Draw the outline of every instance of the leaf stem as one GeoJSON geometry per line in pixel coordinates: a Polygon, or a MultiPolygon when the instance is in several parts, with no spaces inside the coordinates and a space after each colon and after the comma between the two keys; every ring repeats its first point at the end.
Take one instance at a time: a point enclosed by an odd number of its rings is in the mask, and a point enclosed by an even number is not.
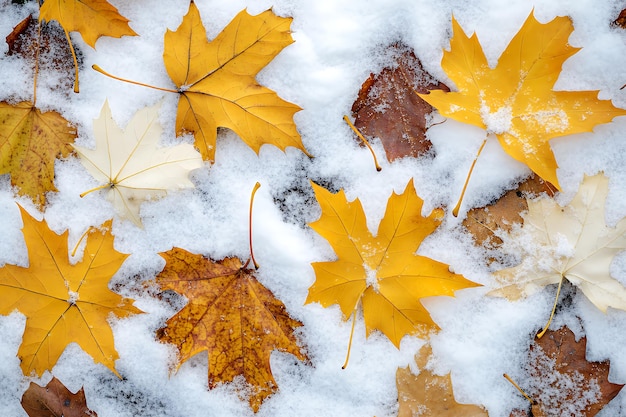
{"type": "Polygon", "coordinates": [[[257,181],[251,193],[250,199],[249,216],[249,239],[250,253],[252,261],[256,270],[259,266],[254,257],[253,251],[252,238],[252,215],[253,203],[255,195],[258,189],[262,185],[257,181]]]}
{"type": "Polygon", "coordinates": [[[79,246],[84,239],[92,229],[96,229],[94,228],[96,227],[90,226],[81,236],[73,249],[71,253],[71,256],[74,257],[76,253],[79,246]]]}
{"type": "Polygon", "coordinates": [[[92,192],[100,190],[108,187],[110,188],[114,186],[114,184],[110,183],[108,183],[91,189],[84,192],[80,194],[81,199],[82,198],[86,195],[92,192]]]}
{"type": "Polygon", "coordinates": [[[115,76],[105,71],[100,67],[95,64],[91,66],[95,70],[108,77],[121,81],[129,83],[158,90],[167,92],[176,93],[180,92],[176,90],[159,87],[154,86],[130,80],[115,76]]]}
{"type": "Polygon", "coordinates": [[[356,305],[352,315],[353,317],[350,335],[349,340],[346,357],[345,361],[342,367],[342,369],[346,369],[347,366],[349,361],[354,331],[355,327],[357,310],[359,304],[357,301],[357,305],[356,305]]]}
{"type": "Polygon", "coordinates": [[[459,198],[458,202],[454,208],[452,213],[454,217],[457,217],[469,182],[471,176],[477,160],[486,144],[487,140],[487,137],[485,137],[472,163],[470,168],[459,198]]]}
{"type": "Polygon", "coordinates": [[[41,40],[41,21],[38,20],[37,31],[37,42],[35,56],[35,64],[33,80],[33,102],[32,106],[35,107],[37,98],[37,85],[39,66],[39,60],[41,40]]]}
{"type": "Polygon", "coordinates": [[[557,305],[562,286],[564,279],[563,275],[561,275],[561,279],[558,286],[551,314],[547,323],[544,327],[536,336],[539,339],[546,333],[553,319],[557,305]]]}
{"type": "Polygon", "coordinates": [[[526,398],[531,404],[531,405],[535,405],[537,401],[535,401],[528,396],[521,388],[518,384],[514,382],[510,376],[507,375],[509,374],[504,373],[503,376],[506,379],[526,398]]]}
{"type": "Polygon", "coordinates": [[[379,173],[382,169],[382,168],[378,163],[375,152],[367,140],[352,123],[346,114],[343,117],[344,120],[353,131],[361,140],[367,147],[371,153],[373,158],[376,169],[379,173]]]}
{"type": "Polygon", "coordinates": [[[79,72],[77,59],[74,48],[68,32],[65,28],[64,31],[70,50],[73,60],[75,71],[75,79],[73,89],[74,93],[79,93],[79,72]]]}

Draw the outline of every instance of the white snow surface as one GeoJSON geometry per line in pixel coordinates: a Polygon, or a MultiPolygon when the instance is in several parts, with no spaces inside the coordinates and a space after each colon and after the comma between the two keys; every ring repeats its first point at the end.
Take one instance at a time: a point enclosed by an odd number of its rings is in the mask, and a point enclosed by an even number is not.
{"type": "MultiPolygon", "coordinates": [[[[363,80],[386,64],[384,46],[400,40],[414,48],[428,72],[453,86],[439,65],[443,49],[448,48],[452,13],[468,34],[476,31],[491,66],[532,10],[542,23],[562,15],[571,16],[575,29],[569,43],[583,49],[567,61],[555,88],[575,90],[600,90],[599,96],[626,108],[626,92],[619,89],[626,81],[626,31],[609,26],[626,3],[612,0],[468,0],[316,0],[196,0],[210,40],[244,7],[253,15],[271,7],[280,16],[291,16],[294,41],[256,77],[260,82],[303,109],[294,117],[306,148],[315,158],[310,160],[293,147],[284,152],[266,144],[257,155],[232,132],[220,129],[215,164],[196,171],[191,178],[197,187],[142,204],[143,228],[116,218],[113,229],[116,250],[131,254],[110,283],[146,313],[122,320],[111,319],[119,359],[116,364],[121,380],[72,343],[54,368],[39,378],[23,376],[17,355],[26,318],[17,312],[0,318],[0,410],[4,416],[25,416],[19,399],[31,380],[44,385],[55,375],[73,392],[84,386],[89,407],[101,417],[161,416],[253,416],[247,402],[237,397],[238,383],[207,389],[207,355],[199,354],[175,370],[175,348],[156,341],[155,333],[177,310],[142,287],[165,266],[158,253],[179,247],[217,259],[230,255],[248,259],[248,212],[250,191],[258,180],[261,184],[254,206],[254,241],[259,280],[284,302],[289,313],[304,324],[297,336],[310,361],[301,363],[291,355],[275,352],[270,363],[280,389],[261,406],[257,416],[394,416],[397,412],[396,368],[408,366],[424,340],[405,336],[399,349],[377,331],[366,339],[362,315],[357,319],[349,366],[342,370],[352,323],[343,321],[338,306],[303,305],[315,276],[310,262],[334,260],[329,244],[307,226],[321,214],[308,180],[344,189],[349,199],[360,198],[371,230],[375,232],[391,192],[402,192],[411,177],[425,202],[424,214],[436,207],[453,207],[485,131],[450,120],[429,129],[435,155],[387,163],[380,142],[372,143],[384,169],[376,173],[368,150],[359,147],[341,116],[349,113],[363,80]]],[[[447,212],[443,225],[423,243],[418,252],[451,265],[454,271],[487,287],[457,291],[456,298],[440,297],[424,301],[441,331],[432,337],[436,373],[451,373],[457,401],[484,405],[492,417],[507,417],[512,408],[526,408],[527,403],[501,375],[508,372],[522,386],[529,381],[524,372],[531,336],[546,323],[556,288],[548,288],[517,302],[485,296],[492,282],[486,249],[476,246],[459,225],[470,208],[487,204],[530,174],[528,169],[505,154],[495,140],[489,139],[476,166],[458,219],[447,212]]],[[[92,124],[107,99],[116,122],[123,127],[137,110],[162,101],[163,144],[175,143],[174,130],[177,95],[115,81],[90,69],[95,63],[114,75],[158,86],[173,87],[162,62],[164,32],[177,28],[188,9],[188,0],[111,0],[140,37],[100,38],[94,51],[75,32],[70,36],[83,55],[79,94],[58,92],[55,77],[40,74],[37,107],[57,110],[78,126],[80,146],[94,146],[92,124]]],[[[552,140],[564,202],[573,197],[584,174],[604,173],[611,179],[606,218],[611,225],[626,215],[626,117],[584,133],[552,140]]],[[[81,199],[78,194],[97,185],[74,156],[56,163],[57,194],[51,194],[43,217],[58,234],[69,228],[70,249],[86,229],[117,215],[102,193],[92,193],[81,199]]],[[[626,383],[626,312],[610,310],[604,315],[579,294],[557,314],[552,328],[568,323],[578,336],[587,335],[589,360],[611,360],[611,382],[626,383]]],[[[28,264],[17,201],[41,218],[28,198],[17,197],[7,174],[0,177],[0,264],[28,264]]],[[[0,100],[32,99],[32,73],[16,57],[5,57],[6,44],[0,43],[0,100]]],[[[32,1],[23,6],[0,0],[0,33],[4,38],[21,19],[37,9],[32,1]]],[[[621,393],[598,416],[626,416],[626,393],[621,393]]],[[[621,255],[611,272],[626,283],[626,263],[621,255]]]]}

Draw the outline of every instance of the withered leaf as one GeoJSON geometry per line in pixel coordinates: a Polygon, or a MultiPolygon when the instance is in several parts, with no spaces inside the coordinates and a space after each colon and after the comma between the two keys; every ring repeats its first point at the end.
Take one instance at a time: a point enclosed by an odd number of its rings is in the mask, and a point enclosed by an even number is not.
{"type": "Polygon", "coordinates": [[[450,374],[444,376],[436,375],[425,369],[428,359],[432,352],[430,345],[424,345],[415,357],[416,362],[421,371],[418,375],[414,375],[409,368],[399,368],[396,373],[399,407],[398,417],[426,416],[449,417],[488,417],[488,413],[481,406],[470,404],[460,404],[455,399],[450,374]]]}
{"type": "MultiPolygon", "coordinates": [[[[53,73],[58,74],[59,86],[58,91],[68,92],[73,84],[73,59],[70,48],[63,31],[56,23],[49,23],[39,22],[30,15],[14,27],[13,31],[5,38],[8,46],[7,56],[19,56],[28,62],[34,73],[37,62],[39,73],[53,73]],[[38,25],[42,25],[38,36],[38,25]]],[[[81,50],[78,46],[74,46],[76,56],[79,67],[82,65],[83,55],[81,50]]]]}
{"type": "Polygon", "coordinates": [[[618,16],[612,23],[614,26],[618,26],[624,29],[626,29],[626,9],[623,9],[618,16]]]}
{"type": "Polygon", "coordinates": [[[57,191],[54,182],[54,163],[57,157],[67,157],[72,151],[71,145],[76,137],[76,129],[56,111],[50,111],[43,113],[30,102],[22,102],[15,104],[0,102],[0,174],[11,173],[11,185],[17,186],[19,194],[29,196],[41,209],[46,203],[46,191],[57,191]]]}
{"type": "Polygon", "coordinates": [[[73,393],[66,388],[63,383],[54,376],[51,380],[44,388],[31,381],[29,388],[23,393],[21,404],[29,417],[97,417],[97,414],[89,409],[87,403],[83,387],[78,392],[73,393]]]}
{"type": "Polygon", "coordinates": [[[215,262],[200,255],[193,254],[179,248],[159,254],[166,260],[166,267],[155,279],[163,290],[172,290],[189,298],[188,304],[173,317],[168,320],[166,326],[157,333],[161,341],[174,344],[179,349],[179,366],[198,353],[207,351],[209,359],[208,376],[210,389],[221,383],[231,382],[239,375],[248,383],[251,393],[248,400],[255,413],[263,401],[278,389],[271,371],[270,357],[274,349],[289,353],[302,360],[307,359],[298,346],[294,330],[303,324],[289,316],[283,303],[256,279],[251,269],[247,269],[238,258],[228,258],[215,262]]]}
{"type": "Polygon", "coordinates": [[[430,149],[431,143],[425,136],[428,122],[427,117],[434,108],[415,93],[425,93],[432,89],[450,90],[446,85],[436,80],[425,70],[411,48],[401,43],[390,46],[390,49],[396,57],[393,65],[385,68],[378,74],[373,74],[364,82],[352,107],[352,112],[355,117],[355,126],[361,133],[370,138],[378,137],[381,141],[389,161],[407,156],[418,157],[430,149]]]}
{"type": "Polygon", "coordinates": [[[549,330],[541,339],[536,339],[530,348],[529,363],[526,370],[530,381],[524,388],[527,393],[536,403],[532,408],[533,417],[593,417],[620,392],[624,384],[610,383],[608,379],[610,365],[608,361],[598,362],[589,362],[586,358],[586,338],[582,336],[577,343],[574,333],[567,326],[554,331],[549,330]]]}
{"type": "Polygon", "coordinates": [[[553,196],[556,191],[554,187],[537,176],[533,175],[523,182],[515,189],[509,191],[496,201],[484,207],[474,208],[468,211],[467,216],[463,222],[463,226],[473,235],[475,242],[479,245],[486,243],[495,246],[500,246],[503,240],[495,234],[496,230],[501,229],[505,231],[510,231],[513,225],[517,223],[522,224],[524,220],[520,214],[528,209],[527,198],[533,195],[543,193],[553,196]]]}

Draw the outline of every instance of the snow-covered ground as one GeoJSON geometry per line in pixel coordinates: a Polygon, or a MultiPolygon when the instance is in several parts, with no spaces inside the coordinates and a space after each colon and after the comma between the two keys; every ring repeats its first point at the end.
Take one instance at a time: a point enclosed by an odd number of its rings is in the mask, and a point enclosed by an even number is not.
{"type": "MultiPolygon", "coordinates": [[[[280,16],[291,16],[294,41],[257,76],[260,82],[304,109],[294,117],[306,147],[315,158],[310,160],[293,147],[284,152],[265,145],[258,156],[232,132],[220,130],[215,163],[192,174],[196,188],[142,204],[143,230],[129,221],[115,220],[116,249],[131,254],[111,283],[146,313],[113,323],[121,380],[71,344],[52,371],[72,392],[84,385],[89,406],[101,417],[160,416],[253,416],[248,404],[238,398],[235,385],[227,384],[207,392],[207,357],[201,353],[171,374],[176,349],[155,341],[155,332],[176,310],[143,288],[143,281],[152,279],[165,265],[158,253],[176,246],[217,259],[232,255],[248,259],[248,200],[254,183],[261,182],[254,208],[254,240],[259,280],[283,301],[291,315],[305,324],[298,336],[311,361],[305,364],[286,354],[273,353],[272,368],[280,389],[261,406],[258,416],[392,416],[397,412],[395,370],[408,365],[424,340],[406,336],[398,351],[386,337],[376,333],[366,339],[362,317],[357,320],[349,367],[342,370],[352,323],[343,321],[338,306],[302,305],[315,278],[310,262],[332,260],[334,255],[328,243],[306,226],[320,215],[308,180],[345,189],[348,199],[360,198],[366,212],[370,229],[375,231],[393,189],[400,193],[412,177],[418,193],[425,201],[425,213],[438,206],[453,207],[485,132],[450,120],[429,130],[435,156],[386,162],[381,146],[373,142],[384,169],[376,173],[368,150],[358,146],[341,116],[348,114],[363,81],[386,64],[384,46],[399,40],[413,47],[427,70],[451,86],[440,66],[442,50],[448,46],[452,13],[468,34],[475,30],[492,65],[532,10],[542,23],[562,15],[571,16],[575,29],[569,43],[583,49],[566,62],[556,89],[600,90],[600,97],[626,108],[626,92],[619,89],[626,81],[626,30],[609,27],[626,2],[609,0],[508,0],[316,0],[196,0],[210,40],[244,7],[253,15],[271,7],[280,16]]],[[[469,208],[486,204],[529,174],[528,169],[509,158],[495,141],[489,141],[479,160],[458,219],[447,212],[443,225],[419,248],[419,253],[450,264],[456,272],[487,287],[459,291],[456,298],[432,298],[425,303],[442,330],[431,338],[436,373],[451,373],[457,401],[484,405],[492,417],[508,416],[512,408],[525,408],[527,403],[501,375],[506,372],[521,383],[531,335],[545,324],[557,290],[551,287],[518,302],[484,296],[493,282],[483,249],[475,246],[460,224],[469,208]]],[[[93,63],[113,74],[153,85],[173,87],[162,62],[164,32],[178,27],[188,8],[188,1],[111,0],[140,37],[100,38],[94,51],[74,32],[71,37],[83,55],[79,94],[58,92],[54,77],[40,73],[37,104],[41,109],[58,111],[79,127],[78,145],[94,146],[92,124],[107,99],[116,122],[123,127],[137,110],[162,101],[163,143],[173,143],[177,96],[109,79],[91,69],[93,63]]],[[[626,118],[619,118],[588,133],[552,140],[564,202],[573,196],[583,175],[602,171],[611,179],[606,218],[611,225],[626,215],[626,118]]],[[[60,192],[51,196],[44,217],[55,232],[70,231],[70,248],[87,228],[115,216],[112,206],[97,192],[80,199],[79,194],[97,185],[75,157],[56,162],[56,184],[60,192]]],[[[556,316],[552,329],[566,322],[579,335],[587,334],[589,360],[611,360],[611,381],[626,383],[626,313],[610,309],[605,315],[578,293],[571,304],[556,316]]],[[[0,410],[7,416],[25,415],[18,401],[32,379],[23,376],[17,356],[25,319],[20,313],[0,318],[0,410]]],[[[17,202],[37,213],[27,198],[16,198],[7,175],[0,177],[0,263],[27,265],[17,202]]],[[[0,99],[32,99],[32,75],[16,57],[1,57],[0,99]]],[[[0,36],[5,37],[20,20],[35,10],[33,2],[23,6],[0,0],[0,36]]],[[[600,415],[625,416],[626,394],[622,393],[600,415]]],[[[613,274],[626,282],[626,257],[618,255],[613,274]]],[[[47,372],[38,382],[44,386],[52,376],[47,372]]]]}

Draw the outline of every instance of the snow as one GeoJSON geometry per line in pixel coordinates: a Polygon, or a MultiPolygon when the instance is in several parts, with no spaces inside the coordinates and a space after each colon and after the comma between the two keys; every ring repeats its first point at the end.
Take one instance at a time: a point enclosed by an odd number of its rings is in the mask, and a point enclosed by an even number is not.
{"type": "MultiPolygon", "coordinates": [[[[283,153],[271,145],[262,147],[258,156],[232,132],[220,130],[215,163],[192,174],[196,187],[142,204],[143,229],[120,219],[113,222],[116,250],[131,254],[111,281],[113,287],[146,313],[111,322],[120,359],[115,363],[122,380],[94,361],[75,344],[68,346],[52,373],[74,392],[84,385],[89,406],[101,417],[160,416],[253,416],[248,404],[238,397],[238,382],[207,391],[207,357],[201,353],[175,370],[175,348],[155,341],[155,332],[184,304],[184,299],[160,300],[145,286],[165,265],[158,253],[179,247],[217,259],[230,255],[248,259],[248,198],[256,181],[261,183],[254,205],[254,241],[259,280],[284,302],[290,314],[305,324],[297,334],[311,361],[303,363],[289,355],[275,352],[270,362],[280,390],[262,405],[257,416],[393,416],[397,411],[395,369],[409,365],[424,339],[405,337],[399,349],[377,331],[366,338],[362,315],[357,316],[349,366],[342,370],[351,329],[337,306],[303,305],[315,277],[310,262],[333,260],[335,256],[327,242],[305,225],[320,217],[309,180],[336,191],[343,187],[349,200],[360,198],[371,230],[376,230],[392,191],[402,192],[411,177],[424,201],[424,215],[439,206],[454,207],[485,131],[450,120],[429,129],[434,155],[388,163],[379,142],[372,143],[383,169],[376,173],[368,150],[358,146],[344,121],[363,81],[386,63],[385,46],[400,39],[413,48],[427,70],[446,83],[450,81],[440,67],[443,49],[448,47],[452,13],[468,35],[476,30],[491,66],[532,10],[542,23],[560,15],[570,15],[576,28],[569,43],[583,49],[566,62],[556,89],[600,90],[600,97],[626,108],[623,69],[626,65],[626,31],[609,25],[618,15],[621,3],[608,0],[536,0],[533,5],[524,0],[368,0],[319,1],[274,0],[196,0],[210,39],[244,7],[253,15],[272,7],[277,14],[294,18],[292,26],[294,41],[256,77],[260,82],[304,109],[294,117],[307,150],[316,157],[310,160],[294,148],[283,153]]],[[[488,203],[529,175],[529,169],[508,157],[491,136],[477,163],[458,219],[447,213],[441,227],[423,243],[418,252],[451,265],[452,270],[486,286],[457,292],[456,298],[434,297],[424,301],[441,331],[431,336],[436,373],[451,373],[457,401],[484,405],[492,417],[507,417],[513,407],[525,408],[528,402],[501,376],[504,372],[521,382],[532,335],[545,324],[554,300],[554,285],[516,302],[485,296],[493,282],[486,249],[475,246],[459,224],[470,208],[488,203]]],[[[112,0],[140,37],[101,38],[93,51],[76,32],[70,36],[83,55],[79,94],[57,91],[58,74],[40,74],[36,105],[44,110],[56,109],[79,127],[78,146],[94,147],[93,121],[107,99],[117,124],[123,128],[139,109],[162,102],[163,144],[174,144],[175,95],[110,79],[90,69],[95,63],[114,75],[161,87],[173,87],[161,60],[165,30],[178,28],[189,1],[112,0]]],[[[626,215],[626,142],[623,137],[626,118],[618,118],[612,123],[596,127],[593,132],[552,139],[564,201],[571,199],[583,177],[602,171],[611,179],[606,218],[611,225],[626,215]]],[[[56,162],[56,193],[50,196],[44,219],[58,234],[69,228],[69,248],[73,247],[86,229],[116,215],[103,193],[79,194],[97,185],[75,157],[56,162]]],[[[556,315],[552,328],[568,324],[578,336],[587,335],[589,360],[611,360],[610,381],[626,383],[626,312],[611,310],[602,314],[578,291],[569,306],[556,315]]],[[[19,313],[0,317],[0,409],[6,416],[24,416],[19,401],[30,380],[45,385],[53,375],[47,371],[42,378],[24,377],[16,356],[26,319],[19,313]]],[[[0,217],[4,219],[0,243],[0,263],[28,265],[17,202],[36,214],[28,198],[16,197],[7,175],[0,177],[0,217]]],[[[32,99],[32,73],[18,58],[0,57],[2,100],[32,99]]],[[[23,6],[0,0],[0,31],[5,37],[20,20],[37,9],[33,1],[23,6]]],[[[599,417],[626,415],[626,394],[620,393],[599,417]]],[[[622,255],[611,271],[626,283],[626,263],[622,255]]]]}

